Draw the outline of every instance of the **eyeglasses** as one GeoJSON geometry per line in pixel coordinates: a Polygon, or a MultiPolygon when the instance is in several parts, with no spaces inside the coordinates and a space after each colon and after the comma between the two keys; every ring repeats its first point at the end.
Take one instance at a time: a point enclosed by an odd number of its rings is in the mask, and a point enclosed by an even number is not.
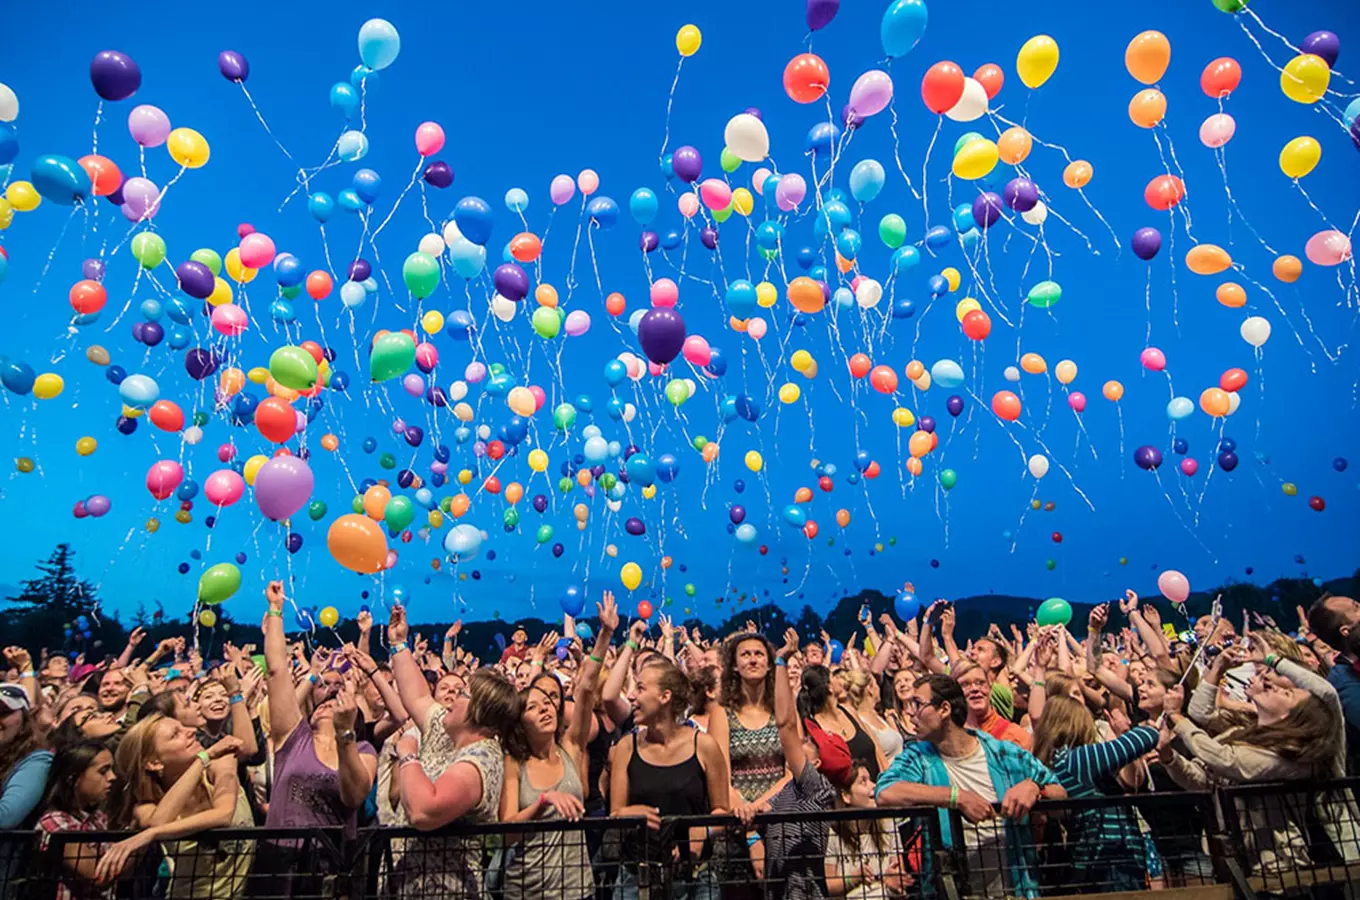
{"type": "Polygon", "coordinates": [[[919,712],[922,708],[935,706],[935,704],[928,701],[921,700],[920,698],[913,697],[903,701],[903,707],[905,711],[914,715],[919,712]]]}

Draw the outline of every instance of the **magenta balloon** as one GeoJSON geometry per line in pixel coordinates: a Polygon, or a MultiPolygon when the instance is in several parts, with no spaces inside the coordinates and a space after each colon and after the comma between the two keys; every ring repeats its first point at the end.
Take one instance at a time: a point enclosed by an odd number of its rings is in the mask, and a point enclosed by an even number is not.
{"type": "Polygon", "coordinates": [[[861,75],[853,85],[849,98],[849,107],[856,116],[872,116],[886,108],[893,96],[893,83],[888,73],[880,70],[871,70],[861,75]]]}
{"type": "Polygon", "coordinates": [[[314,476],[307,463],[299,457],[290,455],[274,457],[264,464],[256,475],[254,487],[256,504],[269,519],[284,520],[294,516],[309,500],[314,488],[314,476]]]}
{"type": "Polygon", "coordinates": [[[685,339],[682,349],[685,359],[692,364],[701,367],[708,366],[712,359],[712,350],[706,339],[699,335],[690,335],[685,339]]]}
{"type": "Polygon", "coordinates": [[[169,460],[163,460],[155,463],[149,468],[146,479],[146,486],[149,491],[156,499],[161,500],[168,498],[181,483],[184,476],[182,466],[177,462],[169,460]]]}
{"type": "Polygon", "coordinates": [[[1163,351],[1155,347],[1149,347],[1140,353],[1140,362],[1147,369],[1153,371],[1161,371],[1165,369],[1166,365],[1166,359],[1163,351]]]}
{"type": "Polygon", "coordinates": [[[1188,599],[1190,591],[1190,584],[1185,575],[1175,570],[1168,570],[1161,573],[1158,579],[1158,588],[1167,599],[1176,604],[1182,604],[1188,599]]]}
{"type": "Polygon", "coordinates": [[[238,501],[244,493],[245,483],[241,475],[232,470],[224,469],[212,473],[206,480],[203,487],[204,494],[211,503],[220,507],[230,506],[238,501]]]}
{"type": "Polygon", "coordinates": [[[152,148],[160,146],[165,143],[172,128],[170,120],[165,112],[153,105],[144,104],[134,107],[130,112],[128,118],[128,130],[134,141],[144,148],[152,148]]]}

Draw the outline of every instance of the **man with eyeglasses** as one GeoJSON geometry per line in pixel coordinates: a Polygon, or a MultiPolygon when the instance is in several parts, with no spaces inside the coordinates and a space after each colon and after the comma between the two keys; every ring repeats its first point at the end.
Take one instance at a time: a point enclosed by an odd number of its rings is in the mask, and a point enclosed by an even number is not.
{"type": "MultiPolygon", "coordinates": [[[[959,810],[965,820],[963,844],[966,849],[971,885],[985,896],[1038,896],[1033,841],[1023,840],[1030,810],[1039,798],[1063,799],[1067,794],[1051,771],[1030,753],[1015,745],[966,727],[968,708],[963,691],[954,679],[941,675],[926,675],[916,681],[914,695],[904,703],[905,710],[914,716],[919,740],[904,749],[877,781],[876,798],[880,806],[938,806],[944,842],[956,846],[957,837],[951,833],[949,810],[959,810]]],[[[925,852],[922,863],[929,869],[931,856],[925,852]]]]}

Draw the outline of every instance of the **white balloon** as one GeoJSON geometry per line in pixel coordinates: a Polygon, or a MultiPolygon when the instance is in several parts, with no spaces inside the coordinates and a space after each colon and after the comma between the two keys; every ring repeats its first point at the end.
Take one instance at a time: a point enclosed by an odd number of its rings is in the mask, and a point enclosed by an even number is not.
{"type": "Polygon", "coordinates": [[[486,440],[490,438],[491,434],[491,429],[489,425],[485,424],[480,424],[476,431],[477,437],[482,440],[486,440]]]}
{"type": "Polygon", "coordinates": [[[1043,454],[1035,454],[1030,457],[1028,461],[1028,469],[1030,473],[1034,478],[1039,479],[1044,477],[1048,473],[1050,466],[1049,460],[1043,454]]]}
{"type": "Polygon", "coordinates": [[[727,148],[740,159],[746,162],[760,162],[769,155],[770,142],[767,130],[762,120],[748,113],[741,113],[730,119],[725,128],[724,138],[727,148]]]}
{"type": "Polygon", "coordinates": [[[454,220],[450,219],[444,226],[442,231],[443,235],[443,240],[446,245],[453,245],[457,240],[462,238],[461,232],[454,220]]]}
{"type": "Polygon", "coordinates": [[[1253,316],[1246,319],[1240,327],[1240,334],[1245,341],[1255,348],[1260,348],[1267,342],[1271,334],[1271,326],[1268,320],[1259,316],[1253,316]]]}
{"type": "Polygon", "coordinates": [[[446,248],[443,238],[439,234],[431,233],[422,237],[418,245],[418,251],[425,253],[437,259],[441,257],[446,248]]]}
{"type": "Polygon", "coordinates": [[[606,506],[610,512],[618,512],[621,508],[621,501],[610,499],[606,499],[606,506]]]}
{"type": "Polygon", "coordinates": [[[976,79],[969,77],[965,79],[964,91],[959,101],[945,114],[949,119],[959,122],[970,122],[978,119],[986,113],[988,99],[985,88],[976,79]]]}
{"type": "Polygon", "coordinates": [[[19,111],[19,102],[16,94],[11,88],[0,82],[0,122],[12,122],[17,118],[19,111]]]}
{"type": "Polygon", "coordinates": [[[1016,383],[1021,380],[1021,374],[1019,369],[1014,366],[1009,366],[1004,369],[1003,374],[1004,378],[1009,382],[1016,383]]]}
{"type": "Polygon", "coordinates": [[[631,423],[636,418],[637,410],[635,406],[631,403],[625,403],[623,414],[623,421],[626,423],[631,423]]]}
{"type": "Polygon", "coordinates": [[[182,436],[185,443],[192,445],[198,444],[203,439],[203,430],[198,426],[190,426],[183,431],[182,436]]]}
{"type": "Polygon", "coordinates": [[[1228,392],[1229,404],[1229,408],[1227,414],[1229,416],[1233,415],[1238,409],[1241,403],[1241,397],[1239,392],[1228,392]]]}
{"type": "Polygon", "coordinates": [[[517,304],[501,295],[497,293],[492,296],[490,303],[491,311],[500,321],[508,323],[514,319],[517,309],[517,304]]]}
{"type": "Polygon", "coordinates": [[[465,381],[459,380],[451,383],[448,393],[448,399],[454,403],[463,399],[467,396],[469,389],[468,385],[465,381]]]}
{"type": "Polygon", "coordinates": [[[876,280],[869,278],[862,278],[855,291],[855,298],[860,307],[864,309],[871,309],[877,306],[883,295],[882,285],[876,280]]]}
{"type": "Polygon", "coordinates": [[[1048,216],[1048,210],[1044,202],[1040,199],[1031,209],[1021,213],[1021,217],[1023,221],[1029,224],[1037,226],[1042,225],[1046,220],[1048,216]]]}

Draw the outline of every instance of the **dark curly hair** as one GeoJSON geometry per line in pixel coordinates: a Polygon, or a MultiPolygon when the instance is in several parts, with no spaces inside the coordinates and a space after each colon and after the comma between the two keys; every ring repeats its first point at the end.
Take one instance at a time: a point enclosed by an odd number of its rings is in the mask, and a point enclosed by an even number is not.
{"type": "Polygon", "coordinates": [[[726,637],[722,649],[722,671],[720,687],[720,699],[724,707],[735,712],[743,706],[742,679],[737,666],[737,652],[740,645],[752,641],[760,643],[765,652],[767,660],[767,671],[762,685],[760,701],[762,707],[773,712],[775,656],[774,650],[769,640],[759,633],[751,632],[742,632],[726,637]]]}

